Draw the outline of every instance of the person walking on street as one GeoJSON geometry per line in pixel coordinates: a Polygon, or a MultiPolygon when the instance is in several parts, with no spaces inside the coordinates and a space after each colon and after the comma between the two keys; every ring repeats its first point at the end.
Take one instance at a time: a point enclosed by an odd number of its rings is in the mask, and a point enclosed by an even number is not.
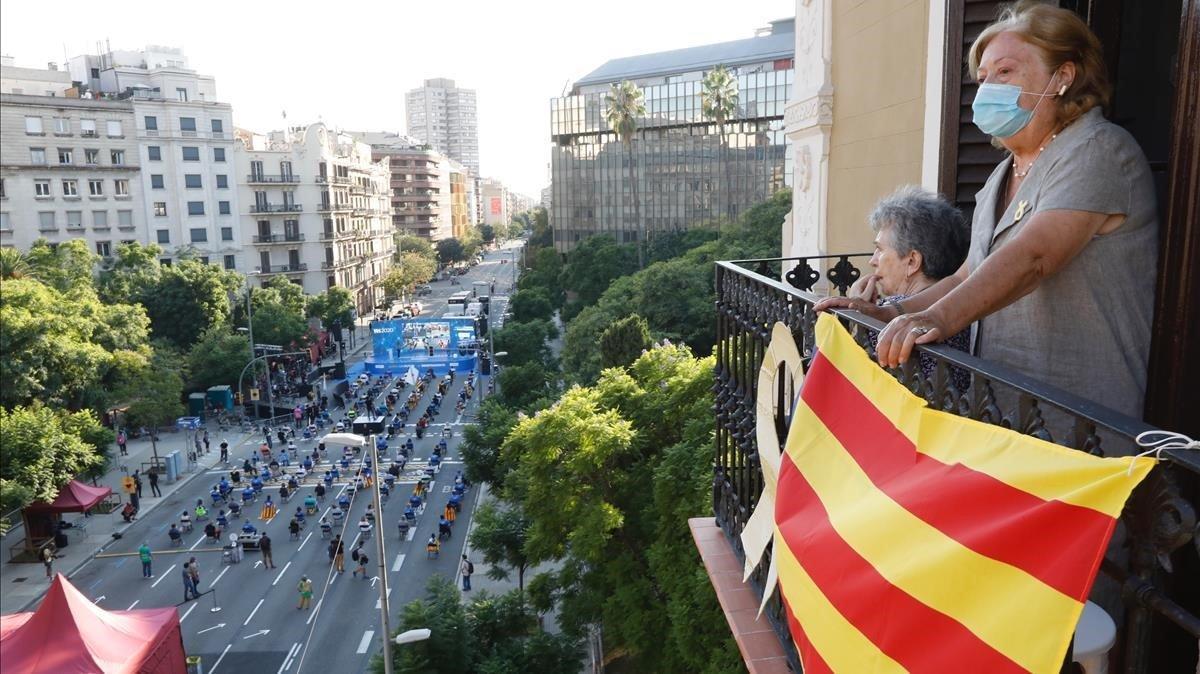
{"type": "Polygon", "coordinates": [[[471,577],[474,569],[473,564],[468,558],[466,554],[463,554],[460,566],[460,570],[462,577],[462,581],[463,591],[471,591],[471,577]]]}
{"type": "Polygon", "coordinates": [[[142,565],[143,577],[148,578],[153,577],[152,568],[152,558],[151,551],[147,543],[145,541],[138,549],[139,558],[142,565]]]}
{"type": "Polygon", "coordinates": [[[340,534],[336,534],[333,542],[334,548],[334,563],[336,571],[340,574],[344,574],[344,543],[341,539],[340,534]]]}
{"type": "Polygon", "coordinates": [[[227,439],[223,439],[220,445],[220,459],[222,463],[228,463],[228,449],[229,447],[227,439]]]}
{"type": "Polygon", "coordinates": [[[298,585],[298,590],[300,597],[298,610],[308,609],[313,595],[313,582],[303,574],[298,585]]]}
{"type": "Polygon", "coordinates": [[[207,454],[210,450],[210,439],[209,434],[206,428],[203,432],[202,440],[204,445],[204,452],[207,454]]]}
{"type": "Polygon", "coordinates": [[[158,473],[156,469],[152,468],[148,474],[148,478],[152,495],[158,497],[162,497],[162,493],[158,485],[158,473]]]}
{"type": "Polygon", "coordinates": [[[118,434],[116,440],[119,450],[120,456],[128,456],[127,445],[127,436],[125,431],[123,428],[118,434]]]}
{"type": "Polygon", "coordinates": [[[272,560],[271,553],[271,541],[268,535],[264,532],[261,536],[258,543],[263,559],[264,569],[274,569],[275,567],[272,560]]]}
{"type": "Polygon", "coordinates": [[[142,497],[143,483],[140,477],[140,471],[135,470],[133,474],[134,481],[135,485],[135,493],[139,499],[142,497]]]}
{"type": "Polygon", "coordinates": [[[200,595],[199,590],[200,578],[199,565],[195,556],[191,557],[187,566],[191,581],[192,592],[194,597],[199,598],[200,595]]]}
{"type": "Polygon", "coordinates": [[[45,567],[46,577],[51,579],[53,561],[57,556],[57,547],[51,542],[42,548],[40,556],[45,567]]]}
{"type": "Polygon", "coordinates": [[[363,580],[367,580],[367,566],[369,562],[368,556],[365,549],[356,549],[358,568],[351,574],[353,576],[361,573],[363,580]]]}
{"type": "Polygon", "coordinates": [[[190,570],[190,563],[184,563],[181,572],[184,590],[184,602],[188,601],[191,598],[196,598],[194,587],[190,570]]]}

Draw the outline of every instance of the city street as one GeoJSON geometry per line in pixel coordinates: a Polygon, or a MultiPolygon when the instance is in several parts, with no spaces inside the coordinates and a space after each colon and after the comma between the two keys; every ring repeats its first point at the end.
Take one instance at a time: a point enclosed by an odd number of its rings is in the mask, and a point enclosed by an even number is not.
{"type": "MultiPolygon", "coordinates": [[[[201,656],[205,672],[313,671],[362,672],[381,647],[378,576],[375,540],[366,540],[363,549],[370,558],[366,578],[355,578],[350,552],[361,539],[357,525],[372,498],[369,489],[355,495],[341,527],[346,550],[344,575],[335,573],[318,522],[347,487],[346,470],[295,540],[289,537],[288,520],[331,464],[319,463],[289,502],[279,503],[278,484],[267,485],[257,501],[243,507],[242,519],[230,521],[230,530],[239,530],[246,520],[271,537],[274,568],[265,568],[259,550],[247,547],[240,563],[225,563],[221,544],[206,540],[200,523],[174,548],[166,532],[185,510],[192,512],[200,499],[210,511],[210,520],[222,506],[211,506],[210,489],[256,452],[263,435],[255,432],[240,436],[230,450],[231,465],[200,471],[162,499],[142,499],[152,505],[113,544],[70,576],[73,583],[100,606],[112,610],[178,605],[187,654],[201,656]],[[194,555],[199,563],[201,598],[185,602],[181,568],[194,555]],[[144,541],[153,551],[153,578],[144,578],[136,550],[144,541]],[[300,576],[313,580],[312,609],[298,610],[300,576]],[[266,494],[279,506],[276,517],[264,521],[261,511],[266,494]]],[[[464,426],[470,422],[487,387],[487,377],[477,377],[475,393],[462,416],[455,413],[454,403],[467,378],[460,372],[446,394],[441,411],[423,438],[417,439],[411,423],[380,454],[381,465],[387,467],[406,437],[413,437],[414,451],[383,510],[375,531],[385,537],[387,578],[393,630],[402,605],[423,595],[426,581],[434,573],[455,579],[476,500],[477,486],[467,490],[451,539],[444,542],[439,558],[428,559],[424,542],[435,532],[461,464],[458,449],[464,426]],[[453,432],[415,527],[402,540],[397,525],[445,425],[453,432]]],[[[447,296],[496,277],[497,292],[508,291],[514,248],[492,253],[452,285],[445,280],[432,283],[432,294],[422,298],[425,318],[448,314],[447,296]]],[[[297,434],[298,457],[312,454],[318,439],[304,440],[297,434]]],[[[427,387],[416,411],[424,410],[436,388],[436,380],[427,387]]],[[[492,304],[493,327],[499,322],[507,297],[492,304]]],[[[327,447],[329,460],[340,459],[341,448],[327,447]]],[[[335,420],[343,418],[345,410],[330,411],[335,420]]],[[[351,362],[368,352],[363,348],[351,362]]]]}

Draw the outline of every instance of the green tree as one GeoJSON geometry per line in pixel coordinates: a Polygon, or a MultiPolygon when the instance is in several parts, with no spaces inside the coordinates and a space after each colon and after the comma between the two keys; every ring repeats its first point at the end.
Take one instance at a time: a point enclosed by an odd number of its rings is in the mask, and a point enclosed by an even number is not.
{"type": "Polygon", "coordinates": [[[460,447],[466,471],[467,478],[476,483],[486,482],[502,490],[505,477],[510,467],[501,463],[499,449],[505,438],[517,422],[516,413],[503,405],[496,397],[490,397],[483,400],[478,410],[476,423],[464,427],[464,440],[460,447]]]}
{"type": "MultiPolygon", "coordinates": [[[[467,612],[453,581],[434,573],[427,582],[425,598],[411,601],[401,609],[398,633],[413,629],[431,629],[430,639],[392,648],[394,671],[400,674],[457,674],[469,672],[472,660],[472,636],[467,618],[467,612]]],[[[377,657],[372,661],[372,670],[378,674],[383,672],[383,661],[377,657]]]]}
{"type": "Polygon", "coordinates": [[[465,260],[467,255],[462,242],[456,238],[448,238],[438,241],[436,245],[437,259],[441,264],[446,265],[465,260]]]}
{"type": "Polygon", "coordinates": [[[414,253],[428,259],[436,261],[437,256],[433,246],[429,240],[423,237],[412,235],[402,234],[398,234],[395,238],[397,253],[397,260],[400,260],[402,255],[408,253],[414,253]]]}
{"type": "Polygon", "coordinates": [[[291,314],[301,317],[306,316],[306,306],[308,298],[300,284],[294,283],[281,276],[276,276],[265,282],[261,290],[254,292],[252,301],[256,311],[260,305],[273,304],[279,304],[291,314]]]}
{"type": "Polygon", "coordinates": [[[535,286],[524,290],[520,290],[511,296],[509,307],[512,312],[512,320],[519,322],[527,322],[533,320],[549,320],[553,315],[555,309],[546,288],[535,286]]]}
{"type": "Polygon", "coordinates": [[[726,166],[725,122],[736,114],[739,94],[736,77],[721,64],[704,75],[702,82],[701,101],[702,112],[704,116],[716,122],[718,127],[719,157],[723,186],[718,192],[717,215],[717,227],[720,228],[720,223],[727,218],[727,213],[722,209],[719,196],[724,194],[728,200],[730,196],[726,166]]]}
{"type": "Polygon", "coordinates": [[[509,574],[505,567],[517,573],[518,590],[524,592],[525,574],[531,562],[524,549],[530,522],[518,505],[492,501],[478,507],[473,518],[474,526],[470,534],[470,542],[472,549],[483,555],[483,561],[491,565],[487,575],[494,580],[508,580],[509,574]]]}
{"type": "Polygon", "coordinates": [[[248,338],[244,335],[230,333],[222,327],[214,327],[205,332],[187,354],[188,390],[197,391],[220,385],[237,386],[239,375],[252,357],[248,338]]]}
{"type": "Polygon", "coordinates": [[[308,329],[307,323],[302,313],[295,312],[293,308],[282,302],[265,302],[260,306],[255,306],[253,319],[255,341],[260,344],[280,345],[287,352],[304,343],[308,329]]]}
{"type": "Polygon", "coordinates": [[[182,260],[175,264],[161,268],[161,281],[144,292],[137,299],[145,308],[151,322],[151,328],[155,336],[167,339],[180,348],[189,348],[208,328],[226,324],[230,313],[230,298],[242,285],[242,278],[239,274],[193,260],[182,260]]]}
{"type": "Polygon", "coordinates": [[[319,319],[325,328],[332,326],[335,321],[340,321],[342,325],[350,325],[353,321],[355,305],[354,298],[349,290],[340,286],[334,286],[321,293],[309,298],[307,308],[307,315],[319,319]]]}
{"type": "Polygon", "coordinates": [[[555,308],[561,308],[565,300],[565,295],[561,281],[561,276],[563,272],[563,264],[559,255],[551,248],[540,248],[535,251],[527,251],[526,258],[529,269],[523,270],[517,284],[519,290],[541,288],[547,295],[555,308]]]}
{"type": "Polygon", "coordinates": [[[531,361],[525,363],[503,366],[496,378],[498,395],[504,405],[512,409],[527,410],[538,407],[540,402],[552,397],[555,392],[554,384],[556,380],[555,373],[550,370],[541,362],[531,361]]]}
{"type": "Polygon", "coordinates": [[[634,247],[618,244],[611,235],[602,234],[589,237],[579,243],[569,256],[568,261],[561,275],[562,283],[565,289],[576,293],[578,303],[582,306],[589,306],[595,303],[608,287],[614,279],[637,271],[639,264],[634,247]]]}
{"type": "Polygon", "coordinates": [[[463,248],[464,259],[468,259],[473,257],[478,254],[483,244],[483,240],[477,226],[468,226],[459,238],[463,248]]]}
{"type": "Polygon", "coordinates": [[[643,250],[646,235],[641,217],[635,154],[633,150],[633,140],[636,134],[639,120],[646,115],[643,92],[637,85],[627,80],[612,84],[608,93],[608,106],[606,112],[606,118],[610,127],[617,135],[626,150],[629,167],[629,183],[634,206],[635,227],[638,234],[638,268],[644,266],[643,250]]]}
{"type": "Polygon", "coordinates": [[[161,266],[159,259],[163,250],[156,244],[141,245],[135,242],[119,244],[113,257],[100,272],[97,287],[100,297],[106,301],[132,303],[152,292],[161,280],[161,266]]]}
{"type": "Polygon", "coordinates": [[[490,244],[496,240],[497,234],[496,228],[489,224],[484,223],[478,226],[478,232],[483,243],[490,244]]]}
{"type": "Polygon", "coordinates": [[[93,274],[99,257],[92,253],[84,239],[75,239],[60,243],[54,246],[44,239],[38,239],[24,256],[30,268],[30,275],[61,293],[68,293],[84,290],[90,291],[93,287],[93,274]]]}
{"type": "Polygon", "coordinates": [[[632,314],[611,324],[601,335],[599,348],[601,364],[604,368],[615,367],[626,367],[635,361],[652,344],[647,323],[639,314],[632,314]]]}
{"type": "Polygon", "coordinates": [[[436,272],[436,263],[431,259],[416,253],[405,252],[402,256],[400,261],[392,266],[388,273],[380,283],[389,297],[398,298],[413,291],[416,285],[428,282],[436,272]]]}
{"type": "Polygon", "coordinates": [[[4,450],[0,455],[0,511],[7,512],[35,501],[52,501],[64,485],[85,469],[103,460],[94,446],[82,436],[100,437],[100,424],[91,411],[69,413],[39,404],[11,408],[0,408],[0,445],[4,450]]]}
{"type": "Polygon", "coordinates": [[[508,322],[493,335],[496,352],[507,352],[507,356],[503,357],[502,366],[513,366],[533,362],[545,365],[551,362],[551,353],[546,341],[557,336],[557,330],[551,322],[543,320],[536,320],[523,323],[517,322],[508,322]]]}
{"type": "Polygon", "coordinates": [[[183,380],[182,363],[164,354],[157,354],[149,366],[119,389],[118,397],[125,405],[124,417],[126,425],[133,427],[143,427],[151,429],[151,436],[157,453],[156,443],[153,439],[159,428],[171,426],[179,416],[183,416],[186,407],[182,404],[183,380]]]}

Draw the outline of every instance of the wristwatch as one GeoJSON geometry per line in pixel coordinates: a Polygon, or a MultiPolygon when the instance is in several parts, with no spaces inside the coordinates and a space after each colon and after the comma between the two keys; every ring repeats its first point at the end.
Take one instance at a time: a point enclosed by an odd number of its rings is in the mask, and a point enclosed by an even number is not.
{"type": "Polygon", "coordinates": [[[903,315],[907,313],[902,304],[900,299],[892,299],[884,302],[884,306],[890,306],[894,307],[897,311],[897,316],[903,315]]]}

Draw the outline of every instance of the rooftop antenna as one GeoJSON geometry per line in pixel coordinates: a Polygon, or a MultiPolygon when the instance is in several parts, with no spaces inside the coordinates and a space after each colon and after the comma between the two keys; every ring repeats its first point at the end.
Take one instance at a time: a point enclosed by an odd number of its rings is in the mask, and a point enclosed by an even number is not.
{"type": "Polygon", "coordinates": [[[567,96],[570,86],[570,81],[569,79],[564,82],[564,86],[562,92],[561,97],[567,96]]]}

